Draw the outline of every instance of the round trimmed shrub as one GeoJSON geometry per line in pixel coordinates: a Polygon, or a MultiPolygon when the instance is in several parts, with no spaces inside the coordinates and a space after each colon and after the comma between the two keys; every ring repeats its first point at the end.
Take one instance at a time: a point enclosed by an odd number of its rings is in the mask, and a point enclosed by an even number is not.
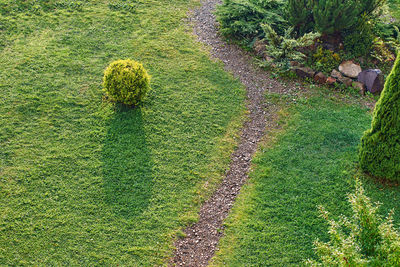
{"type": "Polygon", "coordinates": [[[375,107],[371,129],[367,130],[361,140],[361,144],[359,154],[360,165],[363,170],[375,176],[388,179],[394,181],[400,181],[400,55],[396,61],[392,70],[386,81],[383,91],[380,98],[375,107]]]}
{"type": "Polygon", "coordinates": [[[142,64],[133,60],[128,59],[124,60],[118,60],[111,63],[106,69],[104,73],[103,84],[105,92],[111,100],[128,105],[137,105],[143,98],[150,89],[150,76],[144,68],[142,64]]]}

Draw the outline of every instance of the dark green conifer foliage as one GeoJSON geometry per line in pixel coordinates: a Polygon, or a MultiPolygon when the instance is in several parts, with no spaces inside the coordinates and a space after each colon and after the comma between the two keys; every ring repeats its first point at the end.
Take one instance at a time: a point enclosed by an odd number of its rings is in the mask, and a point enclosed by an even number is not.
{"type": "Polygon", "coordinates": [[[313,15],[315,23],[316,30],[321,33],[328,34],[332,34],[351,27],[357,23],[358,19],[359,6],[357,6],[358,1],[352,0],[315,0],[313,7],[313,15]]]}
{"type": "Polygon", "coordinates": [[[312,2],[309,0],[288,0],[286,8],[286,16],[288,21],[295,29],[299,35],[302,35],[313,30],[314,24],[312,10],[312,2]]]}
{"type": "Polygon", "coordinates": [[[367,130],[361,140],[361,144],[359,154],[360,165],[363,170],[378,177],[386,178],[393,181],[400,181],[400,57],[399,55],[392,70],[386,81],[385,86],[380,98],[375,107],[371,129],[367,130]]]}

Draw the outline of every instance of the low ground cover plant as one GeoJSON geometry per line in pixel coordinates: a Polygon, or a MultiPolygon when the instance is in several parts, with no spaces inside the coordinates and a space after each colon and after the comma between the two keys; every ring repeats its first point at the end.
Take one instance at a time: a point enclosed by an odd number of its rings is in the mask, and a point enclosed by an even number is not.
{"type": "Polygon", "coordinates": [[[265,39],[268,40],[268,44],[266,46],[266,53],[274,59],[274,63],[281,69],[285,70],[289,69],[290,65],[290,61],[303,61],[306,56],[296,49],[309,46],[313,44],[315,39],[319,36],[319,34],[313,33],[308,33],[297,39],[291,38],[291,34],[294,28],[290,28],[286,30],[283,36],[278,35],[274,30],[269,24],[263,24],[262,28],[265,34],[265,39]]]}
{"type": "Polygon", "coordinates": [[[142,64],[133,60],[127,59],[125,60],[118,60],[111,63],[106,69],[104,73],[103,82],[104,89],[107,95],[111,100],[122,103],[126,105],[138,105],[150,89],[150,76],[145,69],[142,64]]]}

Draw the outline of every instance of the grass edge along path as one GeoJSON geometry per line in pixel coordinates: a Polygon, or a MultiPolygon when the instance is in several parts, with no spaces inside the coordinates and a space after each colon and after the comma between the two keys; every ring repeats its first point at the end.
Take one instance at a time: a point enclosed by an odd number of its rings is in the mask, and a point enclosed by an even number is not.
{"type": "Polygon", "coordinates": [[[284,127],[272,134],[276,137],[267,140],[260,148],[254,160],[250,179],[243,187],[232,210],[225,223],[225,236],[220,240],[219,249],[210,266],[297,266],[302,264],[305,259],[315,257],[311,243],[317,238],[326,240],[327,225],[319,216],[317,206],[322,204],[336,216],[351,214],[345,197],[354,189],[354,176],[361,178],[367,193],[372,200],[383,203],[382,214],[386,214],[390,209],[395,208],[395,221],[399,226],[400,212],[397,208],[400,201],[400,188],[388,186],[364,176],[354,169],[357,158],[357,146],[363,131],[369,127],[371,117],[369,113],[355,105],[347,105],[334,100],[326,100],[319,96],[308,100],[298,99],[296,105],[281,112],[285,117],[282,123],[284,127]]]}

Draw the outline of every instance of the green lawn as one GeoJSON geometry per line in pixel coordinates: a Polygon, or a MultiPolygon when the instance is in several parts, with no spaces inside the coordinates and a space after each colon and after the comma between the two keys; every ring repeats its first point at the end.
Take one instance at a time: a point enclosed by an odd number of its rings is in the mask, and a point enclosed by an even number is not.
{"type": "Polygon", "coordinates": [[[2,94],[0,101],[0,265],[128,265],[149,266],[165,263],[172,250],[173,241],[180,228],[196,219],[199,204],[212,190],[221,178],[228,163],[244,113],[244,91],[241,85],[222,69],[221,64],[211,61],[183,22],[189,8],[194,6],[195,1],[177,0],[152,0],[124,1],[81,1],[82,6],[75,6],[66,1],[49,1],[49,5],[29,5],[30,1],[0,0],[0,87],[2,94]],[[141,107],[134,109],[120,107],[102,100],[101,84],[103,71],[110,62],[121,58],[131,58],[142,62],[152,76],[152,90],[141,107]],[[29,4],[18,7],[17,2],[29,4]]]}
{"type": "MultiPolygon", "coordinates": [[[[254,160],[254,170],[249,181],[243,188],[226,223],[225,237],[220,241],[220,250],[214,260],[214,266],[298,266],[305,259],[315,257],[312,242],[317,238],[327,240],[327,225],[318,215],[317,205],[324,205],[333,215],[350,214],[350,208],[346,198],[347,193],[353,192],[355,181],[354,177],[359,175],[356,170],[357,148],[362,133],[370,126],[371,115],[356,105],[346,105],[333,100],[324,100],[324,96],[317,96],[310,99],[299,99],[296,104],[289,109],[290,118],[284,130],[279,133],[276,140],[263,146],[254,160]]],[[[375,201],[384,202],[382,211],[385,215],[391,208],[395,208],[395,222],[400,223],[400,188],[384,186],[369,179],[363,178],[367,194],[375,201]]]]}

